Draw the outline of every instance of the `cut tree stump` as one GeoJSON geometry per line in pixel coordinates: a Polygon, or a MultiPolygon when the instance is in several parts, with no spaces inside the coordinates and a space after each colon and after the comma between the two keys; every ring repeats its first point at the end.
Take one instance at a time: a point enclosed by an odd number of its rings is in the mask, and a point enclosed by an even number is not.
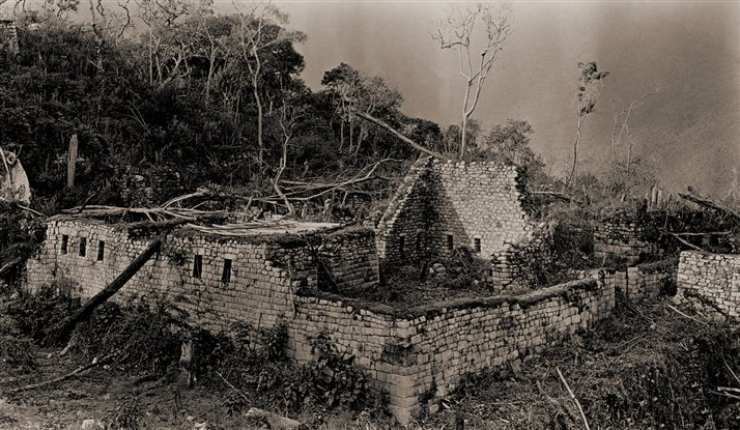
{"type": "Polygon", "coordinates": [[[74,314],[64,320],[52,330],[47,338],[52,343],[66,343],[74,330],[80,322],[87,320],[95,309],[104,303],[126,285],[126,284],[149,260],[154,254],[160,250],[163,238],[159,237],[151,241],[147,247],[121,274],[102,290],[90,299],[74,314]]]}

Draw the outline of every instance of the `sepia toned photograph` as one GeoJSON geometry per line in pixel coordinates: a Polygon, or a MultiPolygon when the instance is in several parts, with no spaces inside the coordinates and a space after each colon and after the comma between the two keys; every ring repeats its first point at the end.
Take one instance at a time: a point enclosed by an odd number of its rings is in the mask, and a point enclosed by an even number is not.
{"type": "Polygon", "coordinates": [[[740,430],[740,1],[170,0],[0,0],[0,430],[663,430],[740,430]]]}

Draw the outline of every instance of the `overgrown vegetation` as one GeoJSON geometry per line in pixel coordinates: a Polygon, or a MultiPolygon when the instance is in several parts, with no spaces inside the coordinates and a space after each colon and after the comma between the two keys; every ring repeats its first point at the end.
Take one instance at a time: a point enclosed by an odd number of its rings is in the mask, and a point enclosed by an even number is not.
{"type": "MultiPolygon", "coordinates": [[[[301,367],[287,358],[287,328],[282,322],[269,328],[255,328],[246,323],[238,323],[214,334],[191,326],[186,314],[170,304],[137,300],[123,304],[109,302],[97,308],[91,318],[78,326],[67,350],[79,363],[91,363],[109,356],[110,369],[123,376],[130,375],[143,380],[173,381],[178,373],[182,342],[191,341],[195,352],[192,370],[198,385],[204,385],[224,394],[226,407],[232,414],[240,414],[253,407],[284,411],[294,414],[314,414],[318,416],[335,411],[359,413],[365,411],[375,417],[387,416],[385,398],[370,387],[368,375],[354,365],[354,357],[341,350],[325,335],[314,339],[312,348],[315,358],[301,367]]],[[[44,340],[45,327],[54,325],[78,306],[78,302],[52,288],[44,288],[34,295],[20,294],[12,300],[1,300],[3,318],[0,327],[0,362],[22,375],[35,371],[34,352],[44,340]]],[[[139,396],[133,393],[108,414],[106,421],[111,428],[142,428],[145,406],[139,396]]]]}
{"type": "MultiPolygon", "coordinates": [[[[736,373],[740,367],[740,346],[736,322],[721,323],[705,321],[697,313],[690,319],[674,311],[663,301],[643,306],[623,305],[613,316],[601,322],[591,331],[575,337],[561,346],[549,348],[541,357],[527,358],[524,367],[516,363],[483,374],[470,376],[461,383],[449,402],[464,410],[470,428],[479,429],[487,428],[520,429],[582,428],[582,420],[555,370],[560,369],[569,385],[582,405],[592,428],[737,428],[740,423],[740,407],[735,395],[740,386],[736,373]]],[[[430,420],[437,424],[453,418],[438,415],[430,420]]]]}

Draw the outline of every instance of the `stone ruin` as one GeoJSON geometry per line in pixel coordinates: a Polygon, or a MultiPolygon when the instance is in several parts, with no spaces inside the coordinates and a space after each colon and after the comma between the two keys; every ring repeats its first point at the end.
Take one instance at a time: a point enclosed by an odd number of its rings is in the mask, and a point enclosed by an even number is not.
{"type": "MultiPolygon", "coordinates": [[[[292,307],[295,293],[299,288],[340,290],[348,286],[375,284],[379,275],[372,230],[324,223],[272,222],[236,228],[189,226],[177,228],[165,235],[162,249],[133,277],[119,294],[120,298],[145,296],[174,298],[181,297],[197,297],[178,304],[195,318],[196,323],[213,329],[223,328],[235,321],[247,321],[256,326],[271,326],[292,307]],[[331,274],[331,286],[318,284],[327,280],[318,270],[315,258],[319,252],[322,263],[331,274]]],[[[139,232],[140,223],[107,224],[103,221],[76,217],[56,216],[47,223],[47,236],[40,253],[28,263],[28,284],[31,288],[52,284],[78,296],[91,297],[112,281],[145,249],[153,234],[139,232]]]]}
{"type": "Polygon", "coordinates": [[[680,255],[677,278],[677,293],[674,300],[678,302],[688,301],[697,306],[705,309],[707,314],[720,318],[729,318],[736,319],[740,318],[740,254],[715,254],[699,251],[683,251],[680,255]]]}
{"type": "Polygon", "coordinates": [[[491,262],[491,270],[496,287],[510,286],[524,280],[518,263],[523,255],[539,247],[545,233],[544,226],[534,221],[527,210],[528,197],[525,180],[516,166],[490,162],[444,162],[424,157],[414,165],[391,201],[376,230],[376,240],[381,266],[389,268],[410,263],[417,264],[424,258],[448,256],[458,247],[466,246],[481,258],[491,262]]]}
{"type": "Polygon", "coordinates": [[[457,244],[465,244],[486,257],[508,252],[510,244],[533,239],[536,227],[526,214],[524,188],[514,168],[484,163],[444,163],[423,159],[414,166],[377,228],[285,221],[209,226],[186,224],[163,233],[146,228],[147,223],[107,223],[97,220],[65,215],[49,219],[46,239],[40,252],[28,262],[26,278],[30,290],[48,284],[86,298],[100,291],[146,248],[152,237],[163,237],[163,246],[113,299],[118,300],[137,297],[164,297],[188,312],[196,324],[212,329],[228,327],[231,322],[244,321],[265,329],[281,323],[288,329],[288,354],[299,364],[313,359],[312,341],[322,335],[331,339],[339,349],[355,356],[355,363],[367,372],[376,389],[388,393],[389,407],[400,423],[405,424],[424,410],[433,412],[466,374],[521,359],[592,325],[610,314],[619,295],[637,300],[655,295],[674,276],[672,262],[619,270],[599,270],[581,273],[582,279],[519,294],[440,301],[401,309],[342,295],[348,289],[373,287],[390,288],[394,285],[379,285],[381,266],[393,271],[393,266],[418,257],[419,242],[431,252],[443,255],[457,244]]]}

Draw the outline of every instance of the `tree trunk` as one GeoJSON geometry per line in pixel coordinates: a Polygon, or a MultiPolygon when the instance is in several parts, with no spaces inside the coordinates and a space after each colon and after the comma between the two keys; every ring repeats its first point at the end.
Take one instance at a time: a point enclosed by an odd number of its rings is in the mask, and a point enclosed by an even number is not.
{"type": "Polygon", "coordinates": [[[147,247],[121,274],[102,290],[86,302],[76,313],[62,321],[51,334],[53,336],[50,340],[62,343],[67,341],[73,331],[79,323],[88,319],[94,310],[123,288],[126,284],[149,260],[154,254],[160,250],[162,242],[162,238],[155,238],[147,247]]]}
{"type": "Polygon", "coordinates": [[[460,145],[458,159],[463,160],[465,152],[466,141],[467,115],[463,115],[463,120],[462,120],[460,145]]]}
{"type": "Polygon", "coordinates": [[[573,160],[571,170],[569,175],[566,181],[566,188],[569,189],[575,180],[577,160],[577,155],[578,145],[581,135],[582,122],[582,118],[579,113],[577,124],[576,136],[574,140],[573,149],[573,160]]]}
{"type": "Polygon", "coordinates": [[[253,92],[258,112],[257,121],[258,131],[257,129],[258,151],[258,160],[261,166],[263,159],[264,152],[263,135],[263,116],[261,99],[259,95],[257,79],[253,79],[253,92]]]}
{"type": "Polygon", "coordinates": [[[340,141],[339,152],[341,153],[343,148],[344,142],[344,120],[345,119],[341,118],[340,123],[340,141]]]}
{"type": "Polygon", "coordinates": [[[205,104],[207,108],[210,104],[210,91],[212,83],[215,66],[216,54],[216,49],[211,49],[209,60],[209,67],[206,85],[205,88],[205,104]]]}
{"type": "Polygon", "coordinates": [[[76,163],[78,151],[78,141],[77,134],[73,134],[69,141],[68,148],[67,178],[67,187],[72,188],[74,187],[76,172],[76,163]]]}

